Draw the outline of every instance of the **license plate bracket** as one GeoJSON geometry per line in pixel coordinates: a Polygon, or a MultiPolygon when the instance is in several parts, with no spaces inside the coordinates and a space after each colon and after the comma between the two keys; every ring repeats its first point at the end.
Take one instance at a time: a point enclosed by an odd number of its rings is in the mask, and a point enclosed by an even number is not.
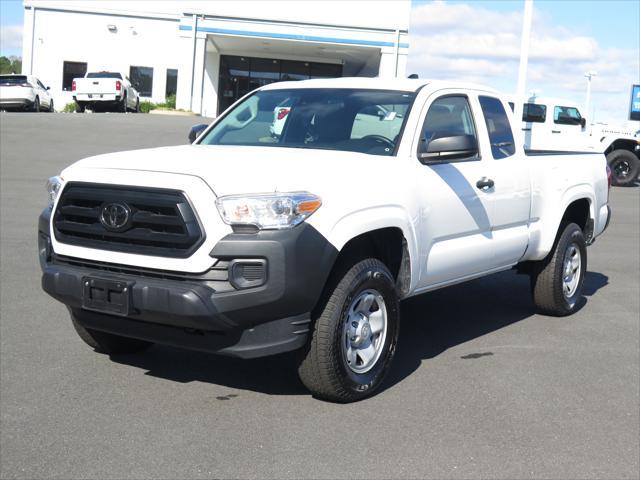
{"type": "Polygon", "coordinates": [[[135,282],[131,282],[92,277],[84,277],[82,281],[83,285],[82,308],[88,310],[114,315],[123,316],[129,315],[131,308],[130,296],[131,288],[135,282]]]}

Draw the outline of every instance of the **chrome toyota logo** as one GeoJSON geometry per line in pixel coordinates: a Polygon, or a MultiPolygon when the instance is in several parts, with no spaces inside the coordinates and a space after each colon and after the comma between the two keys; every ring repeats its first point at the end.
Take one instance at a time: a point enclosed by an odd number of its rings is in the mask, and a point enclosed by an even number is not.
{"type": "Polygon", "coordinates": [[[119,232],[126,230],[128,228],[131,215],[131,210],[126,203],[118,202],[104,204],[102,207],[99,218],[101,223],[108,231],[119,232]]]}

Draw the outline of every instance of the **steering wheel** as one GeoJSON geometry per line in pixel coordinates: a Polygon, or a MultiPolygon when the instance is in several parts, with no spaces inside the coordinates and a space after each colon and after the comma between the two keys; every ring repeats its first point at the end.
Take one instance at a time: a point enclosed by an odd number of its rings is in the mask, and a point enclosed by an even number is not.
{"type": "Polygon", "coordinates": [[[363,140],[370,139],[382,144],[391,148],[395,148],[395,143],[389,139],[381,135],[375,134],[370,134],[372,135],[367,135],[361,138],[361,140],[363,140]]]}

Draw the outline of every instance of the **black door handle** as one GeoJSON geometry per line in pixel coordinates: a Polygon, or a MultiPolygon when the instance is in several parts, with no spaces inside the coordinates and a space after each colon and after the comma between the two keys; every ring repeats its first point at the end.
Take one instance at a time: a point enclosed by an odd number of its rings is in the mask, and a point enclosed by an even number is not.
{"type": "Polygon", "coordinates": [[[494,182],[493,180],[486,177],[482,177],[481,179],[477,181],[476,186],[478,188],[484,190],[492,188],[494,186],[494,182]]]}

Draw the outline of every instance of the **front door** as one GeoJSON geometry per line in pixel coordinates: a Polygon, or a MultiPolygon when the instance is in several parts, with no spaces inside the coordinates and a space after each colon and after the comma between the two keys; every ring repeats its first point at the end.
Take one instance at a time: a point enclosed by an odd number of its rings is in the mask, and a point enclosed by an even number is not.
{"type": "MultiPolygon", "coordinates": [[[[482,187],[482,180],[489,176],[490,162],[476,152],[466,157],[453,159],[445,163],[421,165],[417,168],[423,197],[419,218],[420,244],[424,246],[418,290],[426,290],[483,273],[493,268],[493,247],[491,227],[492,207],[492,188],[482,187]]],[[[433,101],[427,103],[426,114],[419,133],[421,145],[417,151],[426,151],[430,142],[439,138],[467,135],[474,139],[477,147],[478,134],[472,106],[466,94],[454,91],[441,91],[433,94],[433,101]]]]}

